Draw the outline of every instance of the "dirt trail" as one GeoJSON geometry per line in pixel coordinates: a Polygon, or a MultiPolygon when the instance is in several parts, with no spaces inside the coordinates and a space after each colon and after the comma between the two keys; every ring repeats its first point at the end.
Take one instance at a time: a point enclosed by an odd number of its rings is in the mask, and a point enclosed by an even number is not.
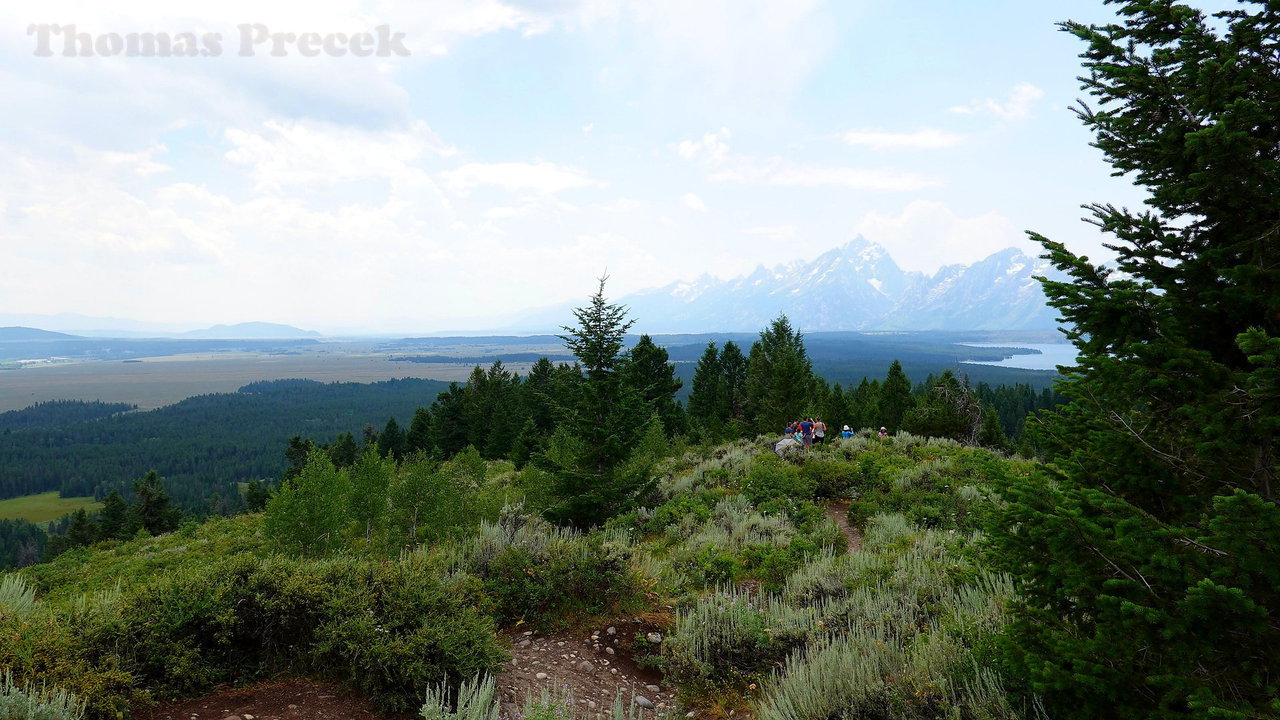
{"type": "Polygon", "coordinates": [[[668,715],[675,706],[673,689],[664,684],[659,672],[639,667],[633,659],[633,650],[647,643],[655,653],[662,637],[656,626],[636,619],[611,623],[593,630],[576,630],[546,635],[537,634],[530,631],[512,633],[512,659],[497,680],[501,696],[503,717],[515,717],[525,697],[537,698],[544,688],[555,690],[559,695],[570,694],[577,709],[591,719],[609,711],[618,694],[627,706],[633,701],[651,717],[653,710],[668,715]]]}
{"type": "Polygon", "coordinates": [[[861,550],[862,539],[860,531],[851,525],[848,520],[847,513],[852,501],[846,500],[842,501],[831,501],[826,506],[826,513],[839,527],[846,538],[847,548],[850,552],[857,552],[861,550]]]}
{"type": "Polygon", "coordinates": [[[376,713],[366,699],[330,683],[304,679],[265,682],[242,688],[229,688],[198,698],[167,703],[149,710],[135,711],[133,715],[141,720],[396,720],[410,716],[390,716],[376,713]]]}

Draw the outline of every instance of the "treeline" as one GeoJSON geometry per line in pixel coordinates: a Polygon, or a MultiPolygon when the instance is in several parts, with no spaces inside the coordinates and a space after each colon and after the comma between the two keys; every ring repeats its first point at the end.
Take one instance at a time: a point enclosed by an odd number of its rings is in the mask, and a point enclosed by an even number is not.
{"type": "Polygon", "coordinates": [[[304,379],[253,383],[234,393],[197,396],[157,410],[119,414],[121,409],[98,403],[49,403],[8,416],[15,425],[0,431],[0,499],[56,490],[66,497],[92,496],[101,501],[114,490],[131,500],[131,481],[154,469],[166,479],[166,487],[175,504],[190,513],[233,512],[241,507],[239,483],[253,479],[278,479],[287,465],[280,449],[292,435],[302,435],[327,441],[346,430],[384,421],[389,414],[409,417],[417,407],[429,404],[447,385],[439,381],[409,379],[370,383],[320,383],[304,379]]]}
{"type": "Polygon", "coordinates": [[[99,401],[55,400],[37,403],[24,409],[4,412],[0,413],[0,433],[6,433],[16,430],[50,427],[64,424],[90,421],[137,409],[136,405],[121,403],[107,403],[99,401]]]}
{"type": "MultiPolygon", "coordinates": [[[[1029,385],[971,387],[949,370],[913,385],[898,361],[893,361],[883,380],[862,378],[858,385],[831,384],[816,374],[802,336],[783,315],[762,332],[745,355],[736,342],[709,343],[696,366],[687,405],[675,400],[683,386],[665,350],[646,335],[618,356],[617,382],[644,401],[668,437],[708,443],[782,431],[789,421],[808,416],[823,418],[833,435],[845,424],[855,428],[887,428],[1010,449],[1018,446],[1027,415],[1056,406],[1063,400],[1053,389],[1036,390],[1029,385]]],[[[323,447],[337,467],[350,467],[365,450],[375,447],[382,458],[403,459],[420,453],[449,459],[470,446],[487,460],[510,459],[519,467],[547,449],[559,425],[573,418],[565,411],[589,374],[577,363],[556,363],[542,356],[523,378],[507,369],[499,359],[486,368],[477,366],[466,383],[453,383],[428,407],[417,408],[406,426],[393,415],[379,431],[367,426],[361,436],[344,432],[330,445],[294,437],[288,451],[292,473],[299,471],[312,447],[323,447]]]]}

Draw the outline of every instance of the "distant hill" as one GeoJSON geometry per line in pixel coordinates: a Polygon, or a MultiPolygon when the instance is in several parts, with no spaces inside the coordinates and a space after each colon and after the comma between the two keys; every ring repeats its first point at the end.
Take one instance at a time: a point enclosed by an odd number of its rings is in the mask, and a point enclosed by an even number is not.
{"type": "Polygon", "coordinates": [[[318,338],[322,335],[314,331],[300,329],[289,325],[260,322],[245,322],[231,325],[218,324],[206,329],[181,333],[176,337],[196,339],[283,339],[318,338]]]}
{"type": "Polygon", "coordinates": [[[46,340],[75,338],[77,336],[30,327],[14,326],[9,327],[0,327],[0,341],[46,340]]]}

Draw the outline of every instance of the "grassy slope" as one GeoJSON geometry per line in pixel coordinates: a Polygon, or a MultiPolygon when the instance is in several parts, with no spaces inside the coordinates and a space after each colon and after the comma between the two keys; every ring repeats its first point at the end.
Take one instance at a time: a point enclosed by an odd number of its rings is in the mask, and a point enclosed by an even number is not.
{"type": "MultiPolygon", "coordinates": [[[[981,651],[1003,623],[1003,604],[1012,592],[1007,580],[984,571],[976,551],[980,514],[990,504],[988,485],[994,475],[1033,472],[1033,464],[948,442],[903,437],[886,440],[856,439],[781,461],[772,456],[763,440],[689,451],[672,460],[646,507],[619,518],[593,537],[562,533],[527,520],[486,524],[476,533],[399,556],[390,566],[437,574],[502,624],[519,620],[572,626],[600,613],[640,614],[644,608],[675,607],[662,645],[638,648],[642,660],[661,666],[685,703],[715,716],[735,709],[781,720],[813,720],[840,715],[871,716],[891,708],[895,718],[933,718],[939,706],[962,709],[966,716],[1020,718],[1027,714],[1006,702],[1000,678],[984,666],[981,651]],[[842,535],[822,510],[829,499],[850,499],[849,519],[865,533],[862,552],[846,555],[842,535]],[[613,557],[624,561],[628,577],[572,574],[609,567],[613,557]],[[593,588],[598,597],[573,596],[593,588]]],[[[275,554],[262,530],[262,515],[252,515],[187,527],[171,535],[79,550],[24,572],[41,591],[41,605],[66,611],[122,588],[126,610],[170,581],[186,582],[231,557],[270,568],[275,554]]],[[[507,465],[493,464],[486,483],[508,487],[520,479],[507,465]]],[[[353,554],[353,562],[388,569],[387,561],[353,554]]]]}
{"type": "Polygon", "coordinates": [[[90,512],[100,509],[102,505],[90,497],[79,497],[63,498],[55,491],[38,494],[0,500],[0,520],[9,519],[23,519],[33,523],[43,523],[59,519],[82,508],[90,512]]]}

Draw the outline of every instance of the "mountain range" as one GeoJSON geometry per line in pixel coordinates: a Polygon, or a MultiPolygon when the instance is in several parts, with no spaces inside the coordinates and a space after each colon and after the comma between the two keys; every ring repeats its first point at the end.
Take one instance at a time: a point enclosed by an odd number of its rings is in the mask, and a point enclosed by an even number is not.
{"type": "MultiPolygon", "coordinates": [[[[810,260],[799,260],[769,268],[762,265],[750,274],[724,281],[707,273],[697,279],[625,296],[619,300],[639,322],[638,330],[667,333],[757,331],[784,312],[796,328],[806,331],[1029,331],[1056,330],[1058,313],[1048,306],[1036,275],[1059,276],[1046,261],[1032,258],[1011,247],[970,265],[948,265],[931,275],[901,269],[883,247],[859,236],[810,260]]],[[[568,307],[557,307],[526,316],[520,324],[525,331],[564,325],[568,307]]]]}

